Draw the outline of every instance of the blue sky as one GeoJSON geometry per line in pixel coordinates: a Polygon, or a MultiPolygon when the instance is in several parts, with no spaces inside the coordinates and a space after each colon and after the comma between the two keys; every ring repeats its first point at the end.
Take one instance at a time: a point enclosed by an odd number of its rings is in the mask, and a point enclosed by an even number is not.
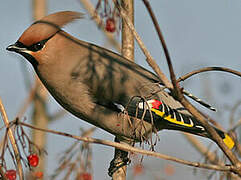
{"type": "MultiPolygon", "coordinates": [[[[207,66],[221,66],[230,68],[241,71],[241,23],[240,19],[241,15],[241,0],[198,0],[160,0],[158,1],[150,1],[159,22],[168,46],[173,62],[176,74],[179,76],[196,69],[207,66]]],[[[0,10],[1,19],[0,52],[0,96],[3,100],[5,106],[10,119],[14,118],[26,97],[28,92],[24,82],[24,74],[28,73],[28,78],[33,79],[32,67],[20,57],[15,54],[7,52],[5,49],[8,45],[15,42],[21,34],[32,22],[31,0],[12,0],[1,3],[0,10]]],[[[218,73],[206,73],[192,78],[184,83],[185,88],[201,98],[206,100],[212,104],[218,109],[218,113],[212,113],[202,108],[201,109],[208,113],[223,125],[224,129],[228,129],[229,111],[234,103],[241,99],[240,89],[241,85],[241,79],[225,73],[218,73]]],[[[160,66],[163,71],[168,75],[168,71],[163,51],[149,17],[141,1],[135,1],[135,24],[138,32],[149,50],[160,66]]],[[[202,158],[183,137],[180,133],[169,131],[164,131],[159,133],[160,141],[156,150],[160,152],[194,161],[198,161],[202,158]]],[[[86,18],[75,22],[65,28],[70,33],[79,38],[114,50],[106,41],[104,36],[86,14],[86,18]]],[[[113,148],[97,145],[93,145],[94,157],[93,163],[94,169],[94,177],[97,179],[108,179],[107,170],[113,154],[113,148]]],[[[73,142],[68,139],[49,135],[48,142],[48,174],[50,174],[56,166],[56,158],[73,142]]],[[[83,127],[88,128],[90,125],[68,114],[59,120],[50,124],[49,128],[75,134],[79,134],[79,127],[83,127]]],[[[48,5],[48,13],[64,10],[68,10],[85,12],[80,3],[76,0],[49,0],[48,5]]],[[[185,166],[177,165],[176,172],[174,176],[167,177],[167,179],[176,179],[181,176],[187,179],[193,179],[193,169],[185,166]]],[[[169,163],[167,161],[146,157],[143,162],[151,169],[149,173],[153,171],[158,172],[164,165],[169,163]]],[[[135,61],[150,70],[140,49],[136,46],[135,61]]],[[[113,140],[113,136],[101,130],[97,130],[93,136],[104,139],[113,140]]],[[[49,98],[50,103],[49,110],[52,113],[61,108],[50,96],[49,98]]],[[[31,107],[26,114],[26,119],[30,118],[31,107]]],[[[202,171],[199,171],[195,177],[201,179],[202,171]]],[[[207,143],[211,141],[200,138],[202,142],[207,143]]],[[[149,175],[147,172],[143,179],[149,175]]],[[[213,148],[217,145],[213,144],[213,148]]]]}

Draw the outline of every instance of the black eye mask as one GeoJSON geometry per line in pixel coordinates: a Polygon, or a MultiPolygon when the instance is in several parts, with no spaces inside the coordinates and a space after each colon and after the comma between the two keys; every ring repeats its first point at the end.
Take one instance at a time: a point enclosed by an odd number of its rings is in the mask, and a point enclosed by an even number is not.
{"type": "Polygon", "coordinates": [[[42,49],[47,41],[48,41],[48,39],[44,39],[46,40],[43,40],[28,47],[26,48],[31,51],[36,52],[42,49]]]}

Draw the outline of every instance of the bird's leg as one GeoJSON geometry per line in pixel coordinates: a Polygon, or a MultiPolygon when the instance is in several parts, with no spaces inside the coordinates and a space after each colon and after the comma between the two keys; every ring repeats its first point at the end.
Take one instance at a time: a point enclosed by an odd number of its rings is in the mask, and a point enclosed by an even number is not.
{"type": "MultiPolygon", "coordinates": [[[[112,161],[110,162],[110,166],[108,170],[108,175],[112,177],[112,176],[116,171],[121,170],[122,167],[127,165],[130,161],[130,159],[128,157],[128,152],[121,150],[116,148],[115,151],[114,157],[112,161]]],[[[115,142],[121,143],[120,142],[119,140],[116,136],[115,138],[115,142]]]]}

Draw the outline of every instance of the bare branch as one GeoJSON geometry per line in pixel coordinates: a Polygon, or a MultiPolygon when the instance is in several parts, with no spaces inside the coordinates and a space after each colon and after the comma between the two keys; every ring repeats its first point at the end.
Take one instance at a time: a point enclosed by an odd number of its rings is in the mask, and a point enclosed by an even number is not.
{"type": "Polygon", "coordinates": [[[155,152],[137,148],[131,146],[126,144],[122,144],[110,141],[99,139],[94,138],[77,136],[67,133],[46,129],[40,128],[21,122],[17,122],[15,123],[26,127],[28,127],[37,130],[46,132],[57,135],[64,136],[74,139],[90,143],[99,144],[107,146],[114,147],[120,149],[124,151],[133,152],[149,156],[157,157],[158,158],[168,160],[186,165],[194,167],[202,168],[207,169],[220,171],[224,171],[237,172],[238,169],[234,166],[223,166],[206,164],[195,162],[188,161],[170,156],[155,152]]]}
{"type": "Polygon", "coordinates": [[[2,101],[0,97],[0,110],[2,117],[2,118],[7,129],[8,136],[10,140],[14,153],[16,161],[18,166],[18,171],[17,169],[19,176],[20,180],[23,180],[23,169],[22,167],[20,154],[17,146],[16,139],[15,140],[13,132],[9,126],[9,122],[3,103],[2,105],[2,101]]]}
{"type": "MultiPolygon", "coordinates": [[[[171,60],[167,46],[165,42],[164,37],[162,34],[160,27],[156,18],[153,12],[148,0],[143,0],[143,2],[145,5],[150,15],[155,28],[158,34],[159,39],[163,48],[164,52],[165,55],[167,60],[168,66],[171,66],[171,69],[170,70],[174,72],[171,64],[171,60]]],[[[171,77],[173,74],[175,73],[171,73],[171,77]]],[[[175,87],[175,84],[174,85],[175,87]]]]}
{"type": "Polygon", "coordinates": [[[188,78],[189,78],[194,75],[197,74],[204,72],[213,71],[221,71],[231,73],[240,77],[241,77],[241,72],[235,70],[229,69],[231,68],[219,67],[207,67],[203,68],[200,68],[202,69],[195,70],[186,74],[182,76],[177,80],[178,82],[186,80],[188,78]]]}
{"type": "Polygon", "coordinates": [[[131,30],[141,49],[147,58],[147,61],[148,63],[156,73],[167,88],[171,89],[173,87],[171,83],[165,75],[161,70],[152,57],[150,53],[145,46],[140,37],[136,31],[133,24],[130,20],[128,16],[127,15],[126,11],[118,4],[117,0],[113,0],[113,1],[118,9],[122,18],[126,23],[131,30]]]}

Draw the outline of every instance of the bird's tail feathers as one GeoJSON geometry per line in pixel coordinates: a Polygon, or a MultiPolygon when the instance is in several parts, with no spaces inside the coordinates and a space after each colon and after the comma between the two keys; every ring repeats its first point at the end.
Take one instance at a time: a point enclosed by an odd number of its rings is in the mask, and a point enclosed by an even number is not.
{"type": "MultiPolygon", "coordinates": [[[[171,108],[167,105],[160,101],[153,99],[147,101],[148,107],[145,107],[145,102],[138,103],[139,109],[150,108],[154,120],[156,121],[160,121],[160,124],[163,129],[177,130],[190,133],[197,135],[206,137],[210,138],[210,136],[207,132],[204,126],[195,118],[189,115],[181,113],[176,110],[171,108]]],[[[214,127],[214,128],[223,141],[229,149],[232,149],[235,143],[234,142],[230,136],[226,133],[214,127]]],[[[150,113],[145,113],[148,114],[150,113]]]]}

